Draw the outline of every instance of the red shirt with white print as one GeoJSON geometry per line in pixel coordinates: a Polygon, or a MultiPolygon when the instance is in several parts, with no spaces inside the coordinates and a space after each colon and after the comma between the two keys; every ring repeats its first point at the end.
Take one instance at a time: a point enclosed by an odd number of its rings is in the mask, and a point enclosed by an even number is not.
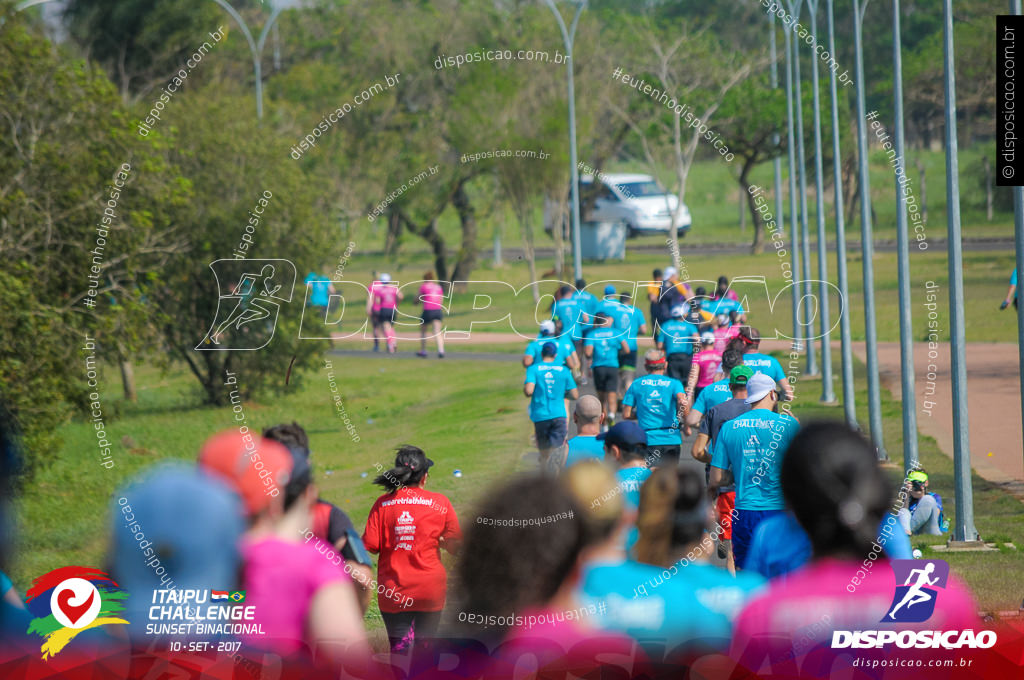
{"type": "Polygon", "coordinates": [[[415,487],[402,487],[378,498],[370,512],[362,539],[368,551],[380,554],[378,562],[378,585],[384,587],[383,593],[378,586],[378,602],[380,611],[390,613],[406,611],[439,611],[444,608],[448,576],[440,558],[441,540],[460,540],[462,536],[457,517],[449,499],[442,494],[415,487]],[[393,595],[385,595],[389,591],[393,591],[393,595]]]}

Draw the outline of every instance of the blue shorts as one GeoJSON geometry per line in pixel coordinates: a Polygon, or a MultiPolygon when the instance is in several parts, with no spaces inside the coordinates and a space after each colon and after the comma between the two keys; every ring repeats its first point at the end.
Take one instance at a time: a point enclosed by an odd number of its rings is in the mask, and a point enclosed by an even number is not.
{"type": "Polygon", "coordinates": [[[538,448],[542,450],[550,450],[560,448],[565,442],[568,429],[566,416],[533,423],[538,448]]]}
{"type": "Polygon", "coordinates": [[[735,513],[732,523],[732,546],[736,567],[741,568],[745,567],[747,552],[752,542],[754,531],[761,522],[770,517],[784,512],[784,510],[768,510],[760,511],[735,508],[735,513]]]}

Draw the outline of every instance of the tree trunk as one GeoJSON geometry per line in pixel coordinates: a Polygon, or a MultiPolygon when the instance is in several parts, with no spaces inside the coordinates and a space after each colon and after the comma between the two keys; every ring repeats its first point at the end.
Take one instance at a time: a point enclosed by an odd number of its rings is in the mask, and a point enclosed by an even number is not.
{"type": "Polygon", "coordinates": [[[396,255],[398,251],[402,229],[402,221],[395,212],[389,211],[385,246],[384,248],[385,256],[390,258],[396,255]]]}
{"type": "Polygon", "coordinates": [[[118,343],[118,358],[121,374],[124,397],[127,401],[134,403],[137,401],[137,393],[133,371],[133,367],[124,350],[120,343],[118,343]]]}
{"type": "Polygon", "coordinates": [[[477,224],[475,212],[465,188],[466,180],[461,180],[452,196],[452,203],[459,215],[462,235],[462,241],[453,270],[451,277],[451,281],[467,281],[476,264],[477,248],[476,244],[477,234],[477,224]]]}
{"type": "Polygon", "coordinates": [[[926,181],[925,166],[922,160],[919,157],[916,161],[916,165],[919,171],[920,177],[920,210],[922,223],[927,224],[927,198],[926,181]]]}
{"type": "Polygon", "coordinates": [[[984,161],[985,189],[986,199],[986,215],[987,221],[991,222],[993,218],[993,195],[992,180],[991,163],[989,158],[986,154],[984,161]]]}
{"type": "Polygon", "coordinates": [[[436,219],[432,219],[429,223],[421,227],[412,222],[410,218],[397,209],[393,211],[397,217],[405,226],[408,231],[426,240],[434,255],[434,268],[439,281],[447,281],[446,243],[436,228],[436,219]]]}
{"type": "Polygon", "coordinates": [[[537,281],[537,275],[534,244],[534,238],[532,226],[528,212],[528,208],[524,206],[519,206],[516,210],[521,232],[531,285],[531,291],[535,304],[539,302],[540,298],[537,281]]]}
{"type": "MultiPolygon", "coordinates": [[[[763,252],[764,248],[762,234],[762,225],[761,216],[757,209],[757,204],[754,195],[751,190],[753,186],[749,184],[749,175],[755,164],[756,159],[752,157],[745,159],[738,179],[740,186],[742,192],[746,193],[747,197],[747,203],[750,211],[753,229],[753,241],[751,247],[751,254],[759,254],[763,252]]],[[[783,228],[778,224],[776,216],[776,224],[778,228],[783,228]]]]}
{"type": "MultiPolygon", "coordinates": [[[[742,191],[745,189],[742,186],[743,182],[741,181],[740,195],[738,197],[739,219],[741,235],[744,235],[746,230],[746,217],[747,207],[744,203],[742,191]]],[[[755,231],[755,242],[757,241],[756,230],[755,231]]]]}

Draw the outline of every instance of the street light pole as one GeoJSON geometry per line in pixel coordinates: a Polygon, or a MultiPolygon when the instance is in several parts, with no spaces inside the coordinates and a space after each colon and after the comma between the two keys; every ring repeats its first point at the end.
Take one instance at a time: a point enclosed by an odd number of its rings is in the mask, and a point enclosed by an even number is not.
{"type": "MultiPolygon", "coordinates": [[[[833,386],[832,363],[830,337],[831,319],[830,319],[825,220],[822,150],[818,60],[816,54],[812,60],[812,78],[814,125],[816,207],[819,303],[817,311],[820,321],[821,343],[821,365],[822,387],[821,402],[830,404],[836,401],[833,386]]],[[[811,33],[817,45],[817,13],[819,0],[808,0],[808,9],[811,22],[811,33]]]]}
{"type": "MultiPolygon", "coordinates": [[[[782,189],[781,162],[781,156],[777,154],[773,159],[773,168],[774,190],[776,210],[776,219],[779,230],[783,230],[784,220],[784,201],[782,189]]],[[[770,59],[771,63],[770,72],[772,90],[779,89],[777,44],[776,31],[773,13],[769,13],[770,28],[770,59]]],[[[772,136],[772,144],[777,148],[780,144],[780,135],[775,132],[772,136]]]]}
{"type": "Polygon", "coordinates": [[[954,447],[955,525],[952,538],[953,542],[972,542],[980,540],[974,522],[973,498],[970,457],[965,346],[964,302],[959,195],[959,181],[952,6],[952,0],[943,0],[943,43],[946,183],[947,193],[947,234],[950,312],[950,342],[954,447]]]}
{"type": "Polygon", "coordinates": [[[575,33],[581,13],[586,6],[588,0],[582,0],[577,3],[577,9],[571,24],[568,29],[553,0],[544,0],[557,19],[567,54],[566,62],[567,76],[571,180],[570,192],[571,214],[571,227],[575,281],[582,278],[579,195],[579,183],[576,138],[576,130],[574,92],[573,51],[575,33]]]}
{"type": "MultiPolygon", "coordinates": [[[[807,356],[806,375],[811,376],[817,375],[818,371],[814,343],[810,339],[813,334],[810,316],[811,307],[810,302],[811,293],[810,282],[810,257],[807,196],[806,159],[804,144],[804,132],[802,102],[802,90],[800,68],[799,39],[792,42],[792,63],[794,87],[794,101],[797,130],[797,146],[799,182],[802,272],[800,276],[802,291],[801,305],[802,315],[801,324],[806,326],[808,340],[806,348],[807,356]]],[[[790,3],[791,12],[794,19],[799,19],[803,0],[790,3]]]]}
{"type": "MultiPolygon", "coordinates": [[[[897,242],[901,371],[901,402],[903,426],[903,449],[905,474],[918,467],[918,446],[917,437],[915,372],[911,304],[910,271],[906,200],[898,173],[895,178],[897,206],[897,242]]],[[[904,153],[904,134],[900,14],[900,0],[893,0],[893,58],[894,80],[894,137],[897,167],[902,169],[905,183],[906,165],[904,153]]]]}
{"type": "Polygon", "coordinates": [[[800,287],[800,266],[799,233],[797,223],[796,177],[794,149],[794,128],[791,61],[792,53],[790,29],[783,29],[786,58],[785,76],[787,109],[787,144],[790,216],[791,248],[791,271],[794,278],[790,285],[792,293],[793,340],[791,351],[798,352],[803,350],[803,333],[800,321],[800,305],[802,298],[800,287]]]}
{"type": "MultiPolygon", "coordinates": [[[[833,138],[833,167],[834,199],[837,241],[837,272],[839,289],[841,297],[840,320],[843,404],[845,420],[850,427],[859,428],[856,413],[851,331],[845,231],[841,165],[840,156],[840,134],[838,110],[837,77],[834,70],[830,69],[831,118],[833,138]]],[[[836,55],[833,0],[827,0],[828,38],[828,50],[831,55],[836,55]]]]}
{"type": "Polygon", "coordinates": [[[253,61],[256,96],[257,112],[258,118],[262,120],[263,114],[262,77],[261,56],[269,31],[284,8],[279,6],[273,9],[259,36],[258,41],[254,41],[252,34],[244,20],[233,7],[224,0],[213,0],[219,5],[236,21],[243,33],[248,43],[253,61]]]}
{"type": "Polygon", "coordinates": [[[881,415],[879,371],[877,353],[877,337],[874,296],[873,253],[870,188],[868,160],[862,39],[862,26],[868,0],[864,0],[864,7],[862,11],[860,0],[853,0],[853,10],[855,70],[857,93],[856,97],[861,216],[862,261],[865,315],[865,334],[870,436],[876,448],[878,460],[889,460],[885,449],[881,415]]]}

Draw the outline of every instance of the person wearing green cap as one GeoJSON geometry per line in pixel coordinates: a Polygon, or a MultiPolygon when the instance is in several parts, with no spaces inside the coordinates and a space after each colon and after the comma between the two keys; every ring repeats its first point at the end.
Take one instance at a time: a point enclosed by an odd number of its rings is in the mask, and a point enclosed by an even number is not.
{"type": "Polygon", "coordinates": [[[910,472],[907,477],[906,488],[906,507],[900,509],[897,514],[897,518],[907,535],[919,534],[940,535],[944,532],[944,524],[942,498],[937,494],[928,492],[928,475],[922,468],[910,472]]]}
{"type": "MultiPolygon", "coordinates": [[[[747,381],[755,374],[752,368],[741,364],[731,369],[729,376],[729,385],[733,398],[710,408],[701,421],[697,438],[692,446],[691,454],[697,460],[705,463],[708,471],[711,461],[711,446],[723,424],[727,421],[750,410],[751,405],[745,402],[747,395],[747,381]]],[[[731,521],[735,503],[735,486],[731,484],[719,488],[715,504],[716,518],[722,529],[720,534],[721,544],[720,553],[724,552],[728,570],[734,574],[735,567],[731,544],[731,521]]]]}

